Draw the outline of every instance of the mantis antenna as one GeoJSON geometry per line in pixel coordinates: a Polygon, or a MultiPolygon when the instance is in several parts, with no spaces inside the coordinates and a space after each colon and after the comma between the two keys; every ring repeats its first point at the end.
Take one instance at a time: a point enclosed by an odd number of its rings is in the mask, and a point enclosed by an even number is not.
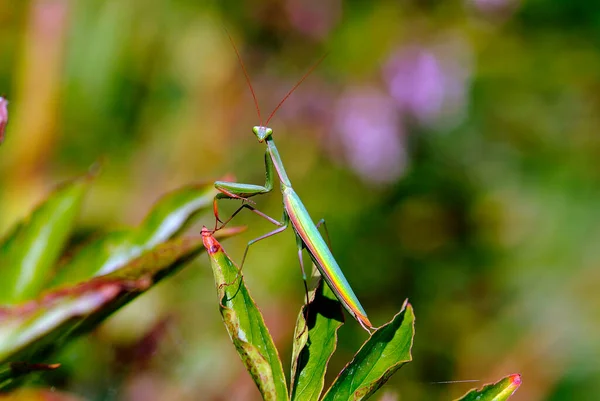
{"type": "Polygon", "coordinates": [[[269,116],[264,125],[261,115],[259,104],[254,90],[248,73],[246,69],[238,49],[235,44],[229,32],[225,29],[226,32],[238,59],[239,63],[241,66],[254,101],[260,124],[260,126],[266,126],[275,114],[283,104],[308,76],[310,76],[315,69],[320,65],[323,60],[327,57],[328,53],[326,53],[317,60],[301,78],[288,92],[282,99],[269,116]]]}

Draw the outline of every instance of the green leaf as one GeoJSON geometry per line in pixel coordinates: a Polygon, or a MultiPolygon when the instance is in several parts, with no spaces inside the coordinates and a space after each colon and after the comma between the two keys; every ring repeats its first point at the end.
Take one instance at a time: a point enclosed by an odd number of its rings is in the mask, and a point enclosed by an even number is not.
{"type": "Polygon", "coordinates": [[[337,342],[337,331],[344,322],[344,318],[341,305],[332,291],[321,278],[318,287],[311,292],[310,303],[303,306],[298,316],[295,332],[292,356],[291,395],[291,400],[318,400],[324,386],[324,382],[327,365],[336,348],[337,342]],[[306,313],[308,316],[305,320],[306,313]]]}
{"type": "Polygon", "coordinates": [[[212,206],[212,202],[217,192],[212,183],[181,188],[162,197],[138,228],[112,232],[91,242],[83,248],[70,260],[60,267],[50,286],[51,287],[64,284],[76,283],[94,276],[107,274],[124,265],[149,249],[181,232],[189,222],[192,217],[205,208],[212,206]]]}
{"type": "Polygon", "coordinates": [[[412,306],[406,302],[402,309],[390,322],[376,330],[364,344],[352,360],[342,371],[323,398],[324,401],[341,400],[360,400],[367,399],[389,379],[393,373],[406,363],[412,360],[411,350],[414,334],[414,317],[412,306]]]}
{"type": "Polygon", "coordinates": [[[0,248],[0,281],[2,288],[0,295],[0,304],[6,304],[17,303],[35,297],[43,287],[46,282],[50,270],[58,258],[72,229],[76,217],[80,209],[83,198],[89,187],[93,176],[90,174],[60,187],[52,194],[35,210],[27,221],[20,224],[5,241],[0,248]]]}
{"type": "Polygon", "coordinates": [[[504,401],[509,399],[514,394],[521,384],[521,376],[518,374],[514,374],[506,377],[495,383],[486,385],[481,390],[474,389],[470,391],[462,397],[456,400],[459,401],[504,401]]]}
{"type": "MultiPolygon", "coordinates": [[[[204,249],[202,238],[198,236],[175,239],[159,245],[111,274],[94,278],[86,282],[54,290],[36,300],[10,307],[0,308],[0,363],[11,361],[36,361],[74,337],[87,332],[97,326],[102,320],[127,303],[144,292],[161,279],[175,272],[204,249]]],[[[0,364],[0,386],[10,384],[14,371],[0,364]]],[[[219,231],[221,236],[230,236],[240,230],[232,229],[219,231]]]]}
{"type": "Polygon", "coordinates": [[[203,229],[204,243],[210,259],[215,279],[221,315],[231,339],[248,371],[256,384],[264,399],[278,401],[288,399],[285,379],[282,366],[276,348],[265,324],[262,315],[251,297],[237,268],[208,230],[203,229]]]}

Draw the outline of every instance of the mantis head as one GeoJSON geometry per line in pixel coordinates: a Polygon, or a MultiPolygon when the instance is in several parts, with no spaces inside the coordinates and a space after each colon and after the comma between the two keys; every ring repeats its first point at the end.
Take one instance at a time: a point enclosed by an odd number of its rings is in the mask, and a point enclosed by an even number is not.
{"type": "Polygon", "coordinates": [[[260,143],[261,141],[261,143],[272,135],[272,129],[268,127],[262,126],[255,126],[251,129],[257,138],[260,143]]]}

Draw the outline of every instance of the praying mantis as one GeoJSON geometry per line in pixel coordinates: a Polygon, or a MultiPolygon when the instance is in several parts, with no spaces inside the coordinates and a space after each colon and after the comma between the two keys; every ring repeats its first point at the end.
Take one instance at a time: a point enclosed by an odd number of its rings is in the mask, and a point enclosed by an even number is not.
{"type": "Polygon", "coordinates": [[[253,127],[252,131],[260,143],[266,143],[265,161],[266,177],[264,186],[223,181],[214,182],[215,188],[219,191],[214,200],[213,207],[216,220],[214,229],[217,230],[218,223],[222,223],[221,228],[245,207],[278,227],[276,229],[248,242],[242,259],[240,270],[243,265],[250,246],[261,240],[282,232],[291,224],[296,236],[299,259],[305,286],[307,278],[304,267],[302,251],[306,249],[314,263],[343,306],[360,324],[369,333],[373,326],[334,257],[328,245],[317,228],[325,221],[315,224],[298,195],[293,188],[273,139],[273,130],[267,126],[275,113],[300,84],[305,80],[324,58],[319,59],[286,95],[263,124],[257,99],[248,74],[231,36],[227,33],[236,53],[238,59],[253,97],[260,124],[253,127]],[[274,187],[275,173],[279,179],[281,192],[283,199],[283,219],[279,221],[261,212],[251,205],[250,197],[271,192],[274,187]],[[226,222],[222,222],[219,217],[217,203],[218,199],[239,199],[243,201],[242,206],[236,210],[226,222]]]}

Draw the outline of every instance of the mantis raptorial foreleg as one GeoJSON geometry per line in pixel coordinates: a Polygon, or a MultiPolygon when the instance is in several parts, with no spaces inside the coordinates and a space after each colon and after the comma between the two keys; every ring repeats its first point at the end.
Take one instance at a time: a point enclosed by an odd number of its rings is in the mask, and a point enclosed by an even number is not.
{"type": "Polygon", "coordinates": [[[240,199],[245,202],[252,202],[249,198],[260,194],[264,194],[272,191],[274,184],[274,166],[268,150],[265,153],[265,185],[263,186],[251,184],[237,183],[222,181],[216,181],[214,185],[217,190],[220,191],[215,197],[213,201],[213,209],[216,221],[215,222],[215,230],[216,232],[218,223],[222,223],[221,228],[231,220],[241,209],[239,209],[224,223],[220,220],[218,210],[218,205],[217,203],[219,199],[240,199]]]}

